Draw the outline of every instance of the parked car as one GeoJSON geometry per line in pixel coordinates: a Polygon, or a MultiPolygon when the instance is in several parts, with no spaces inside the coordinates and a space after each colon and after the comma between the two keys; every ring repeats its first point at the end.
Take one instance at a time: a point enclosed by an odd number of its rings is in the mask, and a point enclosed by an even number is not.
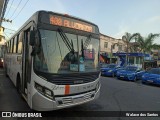
{"type": "Polygon", "coordinates": [[[122,70],[117,71],[117,78],[120,79],[132,81],[136,81],[137,79],[137,73],[140,73],[142,71],[139,67],[133,66],[128,66],[126,67],[122,70]]]}
{"type": "Polygon", "coordinates": [[[116,76],[117,71],[121,69],[121,67],[116,64],[110,64],[106,65],[106,66],[101,68],[101,75],[104,76],[112,76],[112,77],[116,76]]]}
{"type": "Polygon", "coordinates": [[[3,58],[0,58],[0,67],[3,67],[3,62],[4,62],[3,58]]]}
{"type": "Polygon", "coordinates": [[[142,83],[150,83],[160,85],[160,68],[151,68],[151,69],[145,72],[145,74],[143,74],[142,79],[142,83]]]}
{"type": "Polygon", "coordinates": [[[101,64],[101,68],[105,68],[110,64],[101,64]]]}
{"type": "Polygon", "coordinates": [[[136,79],[138,80],[142,80],[143,73],[144,75],[146,71],[141,69],[139,70],[141,71],[137,71],[136,74],[136,79]]]}

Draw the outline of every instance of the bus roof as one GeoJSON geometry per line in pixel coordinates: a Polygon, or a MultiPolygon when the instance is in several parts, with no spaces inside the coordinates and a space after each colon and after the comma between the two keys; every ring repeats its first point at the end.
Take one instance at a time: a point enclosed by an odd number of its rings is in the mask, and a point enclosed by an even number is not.
{"type": "Polygon", "coordinates": [[[11,36],[9,40],[11,39],[17,34],[26,26],[28,26],[26,25],[33,21],[37,24],[39,16],[42,14],[49,14],[47,15],[52,14],[56,14],[57,15],[66,17],[74,19],[79,20],[86,23],[90,24],[98,28],[99,27],[95,24],[86,20],[73,16],[66,14],[59,13],[50,11],[41,10],[36,12],[35,12],[22,26],[17,30],[15,34],[11,36]]]}

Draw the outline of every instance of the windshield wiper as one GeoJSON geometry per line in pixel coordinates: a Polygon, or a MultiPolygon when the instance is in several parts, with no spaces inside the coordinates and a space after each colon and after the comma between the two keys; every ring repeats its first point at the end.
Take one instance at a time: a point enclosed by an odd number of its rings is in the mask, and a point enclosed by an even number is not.
{"type": "Polygon", "coordinates": [[[89,35],[86,39],[83,45],[83,40],[81,40],[81,47],[82,57],[85,58],[84,54],[84,50],[86,50],[91,40],[91,35],[89,35]]]}
{"type": "Polygon", "coordinates": [[[81,40],[81,49],[83,59],[85,56],[84,55],[84,51],[83,40],[81,40]]]}
{"type": "Polygon", "coordinates": [[[61,37],[69,50],[70,52],[71,50],[74,54],[75,49],[74,51],[73,41],[71,39],[71,43],[69,40],[65,33],[64,33],[62,29],[59,28],[58,31],[61,37]]]}
{"type": "Polygon", "coordinates": [[[84,44],[83,48],[86,49],[87,49],[88,46],[91,40],[91,35],[89,35],[85,41],[84,44]]]}

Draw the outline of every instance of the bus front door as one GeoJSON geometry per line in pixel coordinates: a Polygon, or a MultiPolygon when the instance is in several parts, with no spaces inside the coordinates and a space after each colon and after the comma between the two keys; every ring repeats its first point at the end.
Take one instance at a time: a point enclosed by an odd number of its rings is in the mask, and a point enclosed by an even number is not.
{"type": "Polygon", "coordinates": [[[27,98],[28,89],[27,88],[27,84],[30,79],[31,75],[31,69],[30,68],[31,64],[29,64],[30,61],[29,52],[30,54],[29,49],[29,42],[28,38],[29,40],[30,29],[26,29],[28,30],[24,31],[24,35],[23,39],[24,37],[23,42],[23,57],[22,72],[22,92],[27,98]]]}

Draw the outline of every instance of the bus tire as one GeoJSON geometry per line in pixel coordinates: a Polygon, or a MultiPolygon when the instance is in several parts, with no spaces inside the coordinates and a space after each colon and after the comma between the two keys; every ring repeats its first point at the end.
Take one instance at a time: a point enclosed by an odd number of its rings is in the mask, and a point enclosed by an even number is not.
{"type": "Polygon", "coordinates": [[[19,94],[21,94],[21,84],[20,75],[18,74],[17,76],[16,87],[19,94]]]}

